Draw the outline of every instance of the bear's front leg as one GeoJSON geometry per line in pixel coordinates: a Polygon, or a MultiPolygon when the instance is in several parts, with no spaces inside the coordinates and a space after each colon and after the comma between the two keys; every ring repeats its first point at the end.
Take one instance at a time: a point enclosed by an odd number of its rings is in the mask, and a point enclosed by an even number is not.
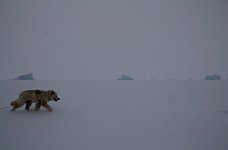
{"type": "Polygon", "coordinates": [[[52,111],[53,111],[52,107],[45,102],[41,104],[43,105],[42,106],[46,108],[47,110],[51,112],[52,111]]]}

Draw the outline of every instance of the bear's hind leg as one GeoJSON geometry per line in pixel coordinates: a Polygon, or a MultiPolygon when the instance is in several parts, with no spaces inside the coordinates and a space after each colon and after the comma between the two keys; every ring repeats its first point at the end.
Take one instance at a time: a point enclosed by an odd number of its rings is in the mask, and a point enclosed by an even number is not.
{"type": "Polygon", "coordinates": [[[11,111],[15,111],[18,107],[19,109],[19,105],[16,103],[10,105],[14,108],[11,109],[11,111]]]}
{"type": "Polygon", "coordinates": [[[25,102],[23,101],[25,100],[16,99],[18,100],[16,100],[10,103],[12,104],[10,104],[13,108],[12,107],[11,111],[14,111],[19,108],[23,106],[25,102]]]}
{"type": "Polygon", "coordinates": [[[41,102],[37,102],[39,103],[36,103],[35,107],[35,111],[38,111],[39,110],[41,106],[41,102]]]}

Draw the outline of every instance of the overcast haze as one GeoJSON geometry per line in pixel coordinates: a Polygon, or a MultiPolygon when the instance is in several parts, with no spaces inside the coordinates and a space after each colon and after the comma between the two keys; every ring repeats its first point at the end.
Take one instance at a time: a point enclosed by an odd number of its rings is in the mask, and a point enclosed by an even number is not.
{"type": "Polygon", "coordinates": [[[180,79],[200,79],[209,74],[220,74],[224,79],[228,79],[228,1],[224,0],[111,0],[14,0],[0,0],[0,79],[10,79],[22,74],[33,73],[35,78],[40,79],[100,79],[116,79],[122,74],[126,74],[136,79],[165,79],[169,78],[180,79]]]}

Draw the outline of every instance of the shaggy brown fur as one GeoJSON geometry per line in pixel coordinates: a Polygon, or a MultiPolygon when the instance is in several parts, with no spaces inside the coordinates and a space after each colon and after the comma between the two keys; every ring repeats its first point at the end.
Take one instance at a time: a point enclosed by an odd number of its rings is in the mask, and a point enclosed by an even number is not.
{"type": "Polygon", "coordinates": [[[10,104],[12,108],[12,111],[14,111],[19,108],[26,104],[25,110],[26,108],[27,112],[32,104],[32,103],[36,103],[35,108],[36,111],[40,109],[41,105],[42,106],[48,110],[51,111],[53,110],[51,106],[47,104],[49,103],[48,102],[53,100],[56,101],[60,100],[60,98],[58,97],[56,92],[52,90],[45,91],[41,90],[27,90],[20,93],[19,98],[14,101],[13,100],[10,104]]]}

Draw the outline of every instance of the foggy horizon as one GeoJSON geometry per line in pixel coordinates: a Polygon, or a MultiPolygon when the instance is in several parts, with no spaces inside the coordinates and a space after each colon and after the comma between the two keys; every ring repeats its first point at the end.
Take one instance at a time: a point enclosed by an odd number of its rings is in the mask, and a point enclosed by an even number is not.
{"type": "Polygon", "coordinates": [[[148,80],[155,80],[159,81],[165,80],[228,80],[228,78],[225,78],[223,77],[219,74],[208,74],[199,78],[175,78],[171,77],[163,78],[154,78],[156,77],[144,79],[136,78],[135,77],[128,74],[121,74],[115,78],[111,79],[39,79],[35,74],[31,73],[24,73],[26,74],[17,75],[17,76],[6,79],[0,79],[1,80],[41,80],[39,81],[46,80],[70,80],[74,81],[81,80],[92,80],[90,81],[103,80],[109,81],[116,80],[148,80]],[[219,76],[219,79],[216,77],[214,76],[219,76]],[[127,77],[122,77],[122,75],[125,76],[127,77]],[[132,78],[133,79],[128,79],[128,78],[132,78]],[[209,77],[206,79],[204,78],[209,77]]]}
{"type": "Polygon", "coordinates": [[[222,79],[228,79],[228,1],[220,0],[216,1],[208,0],[165,0],[161,1],[157,0],[148,1],[144,0],[140,1],[124,0],[97,0],[93,1],[83,0],[65,0],[32,1],[23,0],[19,1],[13,0],[1,0],[0,6],[0,80],[11,79],[24,74],[33,73],[34,78],[40,80],[114,80],[118,78],[123,74],[133,77],[136,80],[165,79],[193,79],[198,80],[202,79],[207,75],[220,74],[222,79]]]}

